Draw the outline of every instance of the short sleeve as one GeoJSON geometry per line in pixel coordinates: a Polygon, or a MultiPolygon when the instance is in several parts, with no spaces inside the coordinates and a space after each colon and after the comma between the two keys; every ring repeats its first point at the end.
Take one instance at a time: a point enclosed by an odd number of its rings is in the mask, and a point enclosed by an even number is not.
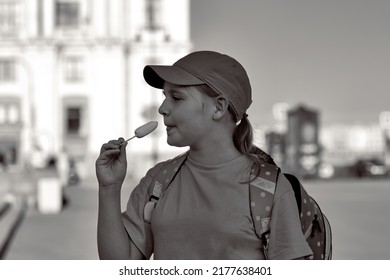
{"type": "Polygon", "coordinates": [[[153,237],[150,223],[145,222],[143,213],[146,202],[149,200],[148,193],[148,189],[154,178],[157,174],[161,167],[162,163],[159,163],[148,171],[144,177],[140,181],[140,182],[132,192],[129,198],[126,209],[122,214],[122,220],[128,234],[132,241],[146,258],[149,259],[153,252],[153,237]]]}
{"type": "Polygon", "coordinates": [[[311,249],[306,241],[302,232],[301,227],[297,205],[292,188],[285,176],[281,173],[278,178],[274,204],[271,215],[270,236],[268,255],[268,259],[275,259],[279,260],[301,258],[312,254],[311,249]]]}

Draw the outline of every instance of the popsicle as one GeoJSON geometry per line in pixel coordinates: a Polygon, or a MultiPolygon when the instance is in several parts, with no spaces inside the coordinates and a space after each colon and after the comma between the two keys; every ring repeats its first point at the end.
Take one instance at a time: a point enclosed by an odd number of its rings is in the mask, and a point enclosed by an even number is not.
{"type": "Polygon", "coordinates": [[[156,121],[151,121],[137,128],[134,132],[134,136],[131,137],[121,144],[120,145],[120,146],[127,142],[136,137],[139,138],[141,138],[149,134],[154,131],[157,127],[158,126],[158,122],[156,121]]]}

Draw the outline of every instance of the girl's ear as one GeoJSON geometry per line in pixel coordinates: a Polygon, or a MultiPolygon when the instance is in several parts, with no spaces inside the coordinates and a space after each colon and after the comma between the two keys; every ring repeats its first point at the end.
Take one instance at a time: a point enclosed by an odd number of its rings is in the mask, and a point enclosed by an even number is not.
{"type": "Polygon", "coordinates": [[[224,116],[228,111],[229,102],[228,101],[225,97],[219,96],[216,98],[215,99],[215,110],[214,114],[213,119],[216,120],[223,118],[224,116]]]}

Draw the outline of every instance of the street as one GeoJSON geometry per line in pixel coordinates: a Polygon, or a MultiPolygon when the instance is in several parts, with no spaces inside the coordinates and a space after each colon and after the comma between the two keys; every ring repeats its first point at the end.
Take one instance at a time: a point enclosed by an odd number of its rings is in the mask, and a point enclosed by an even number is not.
{"type": "MultiPolygon", "coordinates": [[[[319,204],[322,210],[331,222],[333,234],[333,259],[342,260],[371,260],[390,259],[390,245],[388,238],[390,227],[390,184],[388,180],[366,180],[303,181],[303,184],[309,193],[319,204]]],[[[65,192],[70,204],[58,214],[41,214],[35,209],[30,209],[13,242],[6,259],[23,260],[33,259],[88,260],[98,259],[96,241],[97,207],[97,193],[96,186],[82,186],[68,187],[65,192]]],[[[132,185],[129,181],[129,186],[123,190],[124,195],[122,200],[124,203],[132,185]]]]}
{"type": "Polygon", "coordinates": [[[314,182],[309,181],[303,183],[306,189],[319,204],[322,210],[328,218],[332,226],[333,240],[333,259],[346,260],[373,260],[390,259],[390,246],[388,240],[390,228],[390,180],[377,180],[361,179],[359,180],[345,180],[314,182]]]}

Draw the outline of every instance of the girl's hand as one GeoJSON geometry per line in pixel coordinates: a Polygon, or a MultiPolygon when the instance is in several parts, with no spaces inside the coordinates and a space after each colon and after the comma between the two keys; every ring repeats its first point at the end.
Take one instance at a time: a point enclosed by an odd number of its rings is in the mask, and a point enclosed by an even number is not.
{"type": "Polygon", "coordinates": [[[117,185],[121,186],[124,180],[126,175],[127,167],[126,150],[127,142],[120,146],[119,145],[125,141],[122,137],[117,140],[112,140],[102,145],[99,157],[97,159],[95,165],[97,178],[100,186],[105,187],[113,185],[117,185]]]}

